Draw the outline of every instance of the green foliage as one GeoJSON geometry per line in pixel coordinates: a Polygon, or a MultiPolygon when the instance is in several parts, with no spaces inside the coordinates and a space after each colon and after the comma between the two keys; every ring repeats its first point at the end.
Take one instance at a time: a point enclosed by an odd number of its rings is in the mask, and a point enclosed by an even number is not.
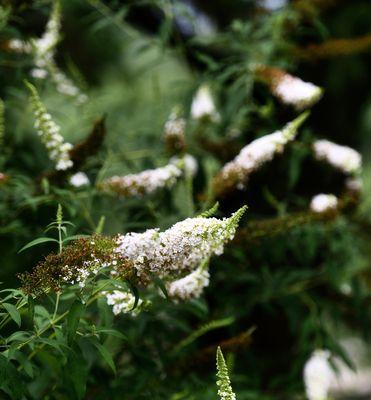
{"type": "MultiPolygon", "coordinates": [[[[370,216],[371,170],[366,156],[363,165],[364,196],[346,191],[346,175],[313,157],[312,144],[316,138],[325,138],[368,153],[371,113],[369,52],[347,51],[347,56],[331,60],[331,47],[317,60],[307,46],[324,43],[330,38],[354,38],[368,34],[371,10],[366,1],[338,2],[332,9],[329,1],[299,0],[271,13],[256,6],[264,2],[167,2],[154,0],[139,2],[67,0],[55,1],[7,1],[0,8],[0,276],[0,397],[15,399],[136,399],[207,400],[216,398],[214,355],[217,349],[219,398],[235,399],[222,350],[228,355],[228,367],[233,373],[233,385],[240,400],[281,400],[303,399],[302,367],[315,348],[326,348],[351,364],[353,360],[342,346],[344,337],[368,338],[370,327],[370,216]],[[185,218],[227,218],[237,209],[228,227],[231,233],[240,225],[232,242],[226,244],[224,253],[203,261],[210,273],[210,284],[200,297],[184,302],[173,302],[168,289],[169,279],[152,273],[140,278],[133,262],[117,256],[117,235],[157,228],[162,232],[185,218]],[[99,190],[102,181],[113,176],[125,176],[167,165],[171,156],[164,137],[164,126],[174,106],[183,112],[184,130],[178,155],[191,154],[198,162],[197,174],[183,173],[172,188],[141,196],[124,198],[99,190]],[[216,195],[214,181],[223,165],[234,159],[242,148],[254,140],[281,129],[290,121],[285,132],[292,138],[300,125],[300,134],[238,187],[227,188],[223,196],[216,195]],[[322,100],[301,115],[294,107],[281,103],[268,83],[256,75],[257,65],[282,69],[324,89],[322,100]],[[218,117],[206,115],[199,119],[192,116],[192,101],[202,83],[208,85],[218,117]],[[310,199],[317,193],[334,193],[339,199],[339,208],[328,213],[309,212],[310,199]],[[130,299],[128,312],[113,313],[113,304],[107,304],[107,296],[117,291],[130,299]],[[60,128],[64,150],[52,155],[50,144],[60,128]],[[36,47],[52,31],[52,37],[40,62],[36,47]],[[90,183],[75,186],[70,177],[82,171],[90,183]],[[24,50],[12,49],[11,40],[18,38],[24,50]],[[118,275],[110,274],[110,263],[116,262],[118,275]],[[34,126],[36,119],[41,136],[37,137],[34,126]],[[89,272],[85,281],[80,271],[89,272]],[[241,219],[248,205],[248,216],[241,219]]],[[[188,271],[177,272],[175,279],[187,278],[188,271]]]]}

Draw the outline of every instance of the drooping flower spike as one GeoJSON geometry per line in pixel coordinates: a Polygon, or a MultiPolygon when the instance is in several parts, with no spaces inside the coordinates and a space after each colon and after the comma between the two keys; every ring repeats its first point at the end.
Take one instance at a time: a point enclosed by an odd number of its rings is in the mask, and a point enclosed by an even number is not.
{"type": "Polygon", "coordinates": [[[208,259],[195,270],[189,274],[177,280],[168,283],[167,288],[168,296],[176,302],[189,300],[195,298],[199,298],[203,292],[204,288],[208,287],[210,280],[210,275],[208,269],[208,259]]]}

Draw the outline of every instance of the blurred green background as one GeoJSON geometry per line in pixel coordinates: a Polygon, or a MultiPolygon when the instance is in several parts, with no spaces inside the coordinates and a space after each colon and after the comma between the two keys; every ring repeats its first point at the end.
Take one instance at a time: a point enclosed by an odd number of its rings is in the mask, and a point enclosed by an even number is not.
{"type": "Polygon", "coordinates": [[[39,187],[34,178],[50,167],[46,152],[37,137],[24,79],[28,79],[32,63],[29,57],[7,51],[6,42],[12,38],[28,39],[42,34],[50,12],[50,1],[4,1],[0,26],[0,97],[5,101],[5,133],[1,169],[12,178],[0,188],[0,279],[6,286],[18,285],[17,273],[29,269],[53,249],[46,244],[21,254],[16,254],[24,244],[43,233],[44,227],[53,219],[57,204],[61,203],[76,233],[93,233],[103,215],[105,220],[103,233],[111,235],[155,227],[163,228],[206,208],[203,194],[213,175],[248,142],[281,127],[296,116],[294,111],[277,103],[264,85],[254,81],[249,66],[258,63],[275,65],[324,88],[324,97],[314,108],[296,143],[253,177],[246,192],[238,192],[222,203],[218,216],[224,216],[246,203],[250,207],[245,222],[286,216],[307,208],[311,197],[320,192],[341,193],[344,177],[313,160],[305,146],[314,138],[324,138],[353,147],[362,153],[364,188],[359,208],[329,223],[310,223],[281,233],[229,247],[225,255],[212,261],[211,285],[202,299],[183,305],[162,305],[160,311],[141,316],[133,322],[124,318],[119,323],[129,338],[128,351],[122,361],[125,366],[117,377],[107,377],[107,371],[97,368],[92,371],[90,398],[161,399],[215,399],[213,355],[204,362],[197,362],[197,353],[210,344],[216,344],[255,326],[252,343],[229,356],[233,382],[240,399],[275,399],[302,398],[301,368],[311,351],[318,346],[341,352],[336,341],[343,336],[354,335],[369,340],[370,314],[371,167],[368,154],[371,146],[371,45],[344,55],[300,58],[296,49],[335,38],[355,39],[370,34],[371,4],[368,0],[336,1],[296,1],[276,10],[265,9],[270,2],[238,1],[122,1],[64,0],[62,4],[62,36],[57,53],[57,63],[89,96],[88,102],[80,106],[61,94],[46,80],[37,83],[40,96],[68,141],[74,144],[84,139],[97,119],[105,115],[107,132],[102,150],[83,168],[93,182],[116,174],[122,175],[165,165],[168,159],[163,140],[163,127],[173,107],[180,103],[187,117],[193,95],[201,83],[210,83],[221,119],[220,123],[197,126],[191,120],[187,126],[188,151],[197,158],[200,168],[191,194],[181,183],[171,192],[165,191],[144,199],[122,199],[100,193],[93,186],[76,191],[67,185],[39,187]],[[171,347],[208,320],[232,318],[224,327],[203,336],[173,360],[167,355],[171,347]],[[222,146],[225,150],[212,152],[202,145],[204,138],[222,146]],[[351,288],[351,296],[342,292],[344,283],[351,288]],[[229,135],[234,128],[238,136],[229,135]]]}

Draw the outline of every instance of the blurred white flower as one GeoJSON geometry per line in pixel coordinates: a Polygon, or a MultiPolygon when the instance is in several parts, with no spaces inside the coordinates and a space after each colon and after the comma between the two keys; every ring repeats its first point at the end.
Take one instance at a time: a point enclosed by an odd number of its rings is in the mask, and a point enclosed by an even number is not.
{"type": "Polygon", "coordinates": [[[137,196],[142,196],[146,194],[150,194],[161,188],[171,187],[175,184],[177,180],[182,174],[181,169],[171,163],[165,166],[155,169],[146,170],[136,174],[130,174],[123,176],[115,176],[105,179],[100,185],[103,190],[112,191],[118,194],[126,197],[137,196]]]}
{"type": "Polygon", "coordinates": [[[347,146],[342,146],[327,140],[318,140],[314,142],[313,146],[315,157],[319,160],[323,160],[327,162],[331,165],[345,173],[351,174],[359,172],[362,166],[362,156],[355,150],[347,146]]]}
{"type": "Polygon", "coordinates": [[[89,179],[86,174],[82,172],[78,172],[71,176],[69,181],[71,185],[75,187],[79,187],[87,185],[91,184],[90,183],[89,179]]]}
{"type": "Polygon", "coordinates": [[[283,152],[285,145],[294,139],[297,133],[298,128],[306,118],[305,113],[287,125],[283,129],[257,139],[252,142],[243,148],[237,156],[223,167],[218,177],[219,184],[222,184],[223,182],[227,183],[230,181],[242,188],[251,173],[257,170],[265,163],[272,160],[275,154],[283,152]]]}
{"type": "Polygon", "coordinates": [[[170,159],[170,164],[173,164],[181,168],[183,167],[187,173],[191,176],[195,176],[197,174],[198,168],[198,163],[194,156],[193,156],[189,154],[186,154],[182,156],[175,156],[170,159]]]}
{"type": "Polygon", "coordinates": [[[338,204],[338,200],[336,196],[332,194],[318,194],[312,198],[310,205],[310,209],[315,212],[322,213],[320,212],[325,212],[331,210],[335,210],[338,204]]]}
{"type": "Polygon", "coordinates": [[[183,139],[184,137],[184,133],[186,122],[184,118],[180,117],[180,113],[178,109],[174,109],[171,113],[168,119],[165,124],[164,128],[164,132],[165,138],[168,137],[179,137],[183,139]]]}
{"type": "Polygon", "coordinates": [[[60,133],[60,127],[55,123],[43,104],[40,99],[35,87],[30,84],[28,84],[31,94],[31,100],[34,111],[35,119],[35,128],[37,129],[38,133],[48,152],[50,159],[55,162],[57,170],[65,170],[72,167],[73,163],[70,157],[69,151],[74,147],[69,143],[64,141],[63,137],[60,133]]]}
{"type": "Polygon", "coordinates": [[[363,187],[363,183],[361,179],[360,178],[356,178],[350,177],[346,179],[345,183],[345,187],[349,190],[353,192],[361,192],[363,187]]]}
{"type": "Polygon", "coordinates": [[[33,78],[40,79],[44,79],[46,78],[48,73],[45,69],[39,68],[33,68],[30,73],[30,74],[33,78]]]}
{"type": "Polygon", "coordinates": [[[203,84],[198,90],[192,102],[191,109],[191,117],[194,119],[200,119],[204,117],[208,117],[215,122],[217,122],[220,120],[220,116],[215,106],[211,93],[209,86],[203,84]]]}
{"type": "Polygon", "coordinates": [[[259,5],[265,9],[269,11],[275,11],[287,5],[288,1],[289,0],[260,0],[259,5]]]}
{"type": "Polygon", "coordinates": [[[340,340],[340,345],[346,353],[356,369],[354,370],[349,367],[343,360],[336,356],[333,361],[336,368],[336,373],[330,388],[330,394],[336,398],[358,398],[367,399],[371,398],[371,371],[369,354],[369,350],[367,345],[364,341],[357,337],[348,337],[340,340]]]}
{"type": "Polygon", "coordinates": [[[292,105],[298,110],[302,110],[311,106],[321,98],[323,92],[321,88],[309,82],[306,82],[298,78],[286,73],[278,77],[272,86],[273,94],[284,104],[292,105]]]}
{"type": "Polygon", "coordinates": [[[334,377],[334,372],[329,362],[330,352],[326,350],[315,350],[304,366],[303,376],[307,399],[310,400],[327,400],[330,387],[334,377]]]}
{"type": "Polygon", "coordinates": [[[22,52],[27,53],[31,52],[32,48],[32,47],[28,42],[18,39],[11,39],[10,41],[9,39],[8,45],[9,49],[14,51],[17,52],[22,52]]]}

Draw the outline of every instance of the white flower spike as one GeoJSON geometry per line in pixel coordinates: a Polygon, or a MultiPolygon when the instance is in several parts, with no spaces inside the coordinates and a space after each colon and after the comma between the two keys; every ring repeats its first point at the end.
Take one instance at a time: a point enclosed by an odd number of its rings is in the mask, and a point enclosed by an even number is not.
{"type": "Polygon", "coordinates": [[[314,154],[317,159],[325,161],[334,167],[338,169],[347,174],[355,174],[361,171],[362,163],[362,156],[355,150],[347,146],[342,146],[327,140],[316,140],[313,145],[314,154]]]}
{"type": "MultiPolygon", "coordinates": [[[[154,273],[161,277],[165,277],[194,271],[204,261],[208,259],[213,255],[219,255],[223,253],[225,243],[233,239],[240,219],[247,208],[243,207],[229,218],[222,219],[198,217],[190,218],[177,223],[166,231],[161,232],[157,229],[150,229],[143,233],[130,233],[118,236],[117,241],[118,246],[116,251],[133,262],[139,276],[154,273]]],[[[205,284],[206,277],[202,280],[205,284]]]]}
{"type": "Polygon", "coordinates": [[[55,162],[55,168],[58,170],[65,170],[70,168],[74,165],[70,157],[69,152],[73,146],[69,143],[64,141],[63,137],[60,133],[60,127],[53,121],[51,116],[47,111],[40,98],[35,87],[29,83],[26,83],[31,93],[31,100],[35,116],[35,127],[49,154],[50,159],[55,162]]]}
{"type": "Polygon", "coordinates": [[[310,400],[328,400],[328,393],[335,375],[335,374],[329,362],[330,352],[326,350],[315,350],[304,366],[303,376],[307,399],[310,400]]]}
{"type": "Polygon", "coordinates": [[[100,183],[100,187],[105,191],[109,191],[114,192],[124,197],[130,197],[135,196],[140,197],[147,194],[151,194],[160,189],[165,187],[170,188],[175,185],[176,181],[182,174],[182,170],[172,163],[163,167],[146,170],[136,174],[130,174],[123,176],[115,176],[105,179],[100,183]]]}
{"type": "Polygon", "coordinates": [[[297,133],[299,127],[307,117],[308,113],[304,113],[293,121],[287,124],[283,129],[257,139],[242,149],[235,159],[225,165],[217,177],[215,182],[216,190],[218,191],[233,186],[243,188],[249,176],[267,162],[272,160],[275,154],[282,153],[286,144],[294,139],[297,133]]]}

